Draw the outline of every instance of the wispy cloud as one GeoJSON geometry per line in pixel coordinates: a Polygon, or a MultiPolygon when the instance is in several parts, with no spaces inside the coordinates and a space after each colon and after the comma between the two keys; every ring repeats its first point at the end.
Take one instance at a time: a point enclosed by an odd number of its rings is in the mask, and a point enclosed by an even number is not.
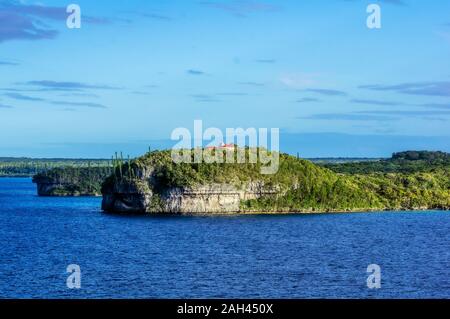
{"type": "MultiPolygon", "coordinates": [[[[52,39],[56,37],[59,32],[55,29],[51,28],[45,21],[65,21],[67,18],[66,8],[62,7],[38,5],[30,5],[17,1],[4,1],[0,3],[0,43],[12,40],[31,40],[52,39]]],[[[87,23],[100,24],[108,23],[108,19],[93,17],[84,15],[82,20],[87,23]]]]}
{"type": "Polygon", "coordinates": [[[72,93],[67,93],[61,94],[58,96],[67,97],[84,97],[95,98],[99,98],[99,95],[92,93],[82,93],[74,92],[72,93]]]}
{"type": "Polygon", "coordinates": [[[2,22],[0,25],[0,43],[11,40],[31,40],[52,39],[56,37],[58,33],[56,30],[41,27],[42,24],[35,19],[15,12],[0,11],[0,21],[2,22]]]}
{"type": "Polygon", "coordinates": [[[388,115],[393,115],[405,117],[421,117],[433,115],[450,116],[450,112],[448,111],[437,110],[429,111],[431,110],[425,111],[419,111],[399,110],[370,110],[366,111],[358,111],[354,113],[361,114],[367,114],[388,115]]]}
{"type": "Polygon", "coordinates": [[[138,95],[148,95],[150,94],[150,90],[152,91],[160,86],[156,85],[152,84],[154,85],[145,85],[131,91],[130,92],[131,94],[138,95]]]}
{"type": "Polygon", "coordinates": [[[248,96],[248,93],[238,92],[224,92],[222,93],[218,93],[215,95],[222,96],[248,96]]]}
{"type": "Polygon", "coordinates": [[[162,14],[157,12],[148,12],[128,11],[122,11],[119,13],[126,15],[126,16],[130,16],[130,18],[120,18],[117,20],[122,21],[128,23],[132,23],[135,19],[131,17],[138,17],[146,19],[162,21],[164,21],[168,22],[173,20],[173,18],[167,15],[162,14]]]}
{"type": "Polygon", "coordinates": [[[260,87],[265,86],[265,83],[257,82],[248,81],[246,82],[238,82],[238,84],[242,85],[251,86],[260,87]]]}
{"type": "Polygon", "coordinates": [[[25,101],[45,101],[44,99],[21,94],[19,93],[5,93],[4,95],[12,99],[20,100],[25,101]]]}
{"type": "Polygon", "coordinates": [[[192,94],[189,96],[193,98],[198,102],[222,102],[221,98],[226,97],[239,97],[248,96],[248,94],[247,93],[239,92],[221,92],[223,93],[207,94],[192,94]]]}
{"type": "Polygon", "coordinates": [[[255,62],[260,63],[267,64],[271,64],[276,63],[276,60],[274,59],[258,59],[256,60],[255,61],[255,62]]]}
{"type": "Polygon", "coordinates": [[[450,104],[446,104],[432,103],[428,103],[424,104],[418,105],[421,106],[429,108],[440,109],[449,110],[450,112],[450,104]]]}
{"type": "Polygon", "coordinates": [[[201,1],[200,4],[209,7],[227,12],[235,16],[240,17],[245,17],[249,15],[249,14],[265,12],[275,12],[280,10],[279,6],[260,1],[240,0],[233,1],[201,1]]]}
{"type": "Polygon", "coordinates": [[[206,102],[218,102],[222,101],[213,95],[205,94],[191,94],[193,95],[189,95],[197,102],[201,102],[205,103],[206,102]]]}
{"type": "Polygon", "coordinates": [[[170,21],[173,19],[170,17],[165,15],[154,13],[143,13],[139,15],[145,18],[158,20],[165,21],[170,21]]]}
{"type": "Polygon", "coordinates": [[[205,75],[206,73],[200,70],[192,69],[190,69],[186,71],[187,74],[192,75],[205,75]]]}
{"type": "Polygon", "coordinates": [[[0,108],[7,109],[11,109],[15,107],[8,105],[7,105],[0,103],[0,108]]]}
{"type": "Polygon", "coordinates": [[[0,67],[1,65],[6,66],[18,66],[19,64],[20,63],[15,62],[0,60],[0,67]]]}
{"type": "Polygon", "coordinates": [[[144,91],[132,91],[129,93],[136,95],[149,95],[149,93],[144,91]]]}
{"type": "Polygon", "coordinates": [[[206,99],[211,98],[211,95],[205,94],[191,94],[190,96],[197,99],[206,99]]]}
{"type": "Polygon", "coordinates": [[[378,100],[364,99],[351,99],[350,101],[351,103],[360,104],[376,105],[383,106],[397,106],[402,105],[404,104],[399,102],[385,101],[378,100]]]}
{"type": "Polygon", "coordinates": [[[22,83],[16,83],[18,84],[36,87],[47,90],[62,91],[80,91],[89,89],[112,90],[119,90],[123,88],[106,85],[91,84],[78,82],[63,82],[47,80],[41,80],[39,81],[30,81],[22,83]]]}
{"type": "Polygon", "coordinates": [[[196,102],[203,103],[214,103],[221,102],[221,100],[217,99],[197,99],[196,102]]]}
{"type": "Polygon", "coordinates": [[[346,92],[338,90],[328,89],[312,88],[304,90],[306,91],[328,96],[346,96],[347,94],[346,92]]]}
{"type": "Polygon", "coordinates": [[[358,111],[347,113],[326,113],[314,114],[302,117],[296,117],[299,119],[317,120],[340,121],[372,121],[383,122],[399,120],[403,118],[409,118],[414,117],[424,119],[445,121],[450,115],[450,111],[441,110],[425,111],[396,110],[368,110],[366,111],[358,111]]]}
{"type": "Polygon", "coordinates": [[[349,114],[341,113],[323,113],[321,114],[315,114],[307,116],[301,117],[297,117],[297,119],[317,120],[340,121],[393,121],[397,119],[397,117],[379,115],[369,114],[363,114],[347,113],[349,114]]]}
{"type": "Polygon", "coordinates": [[[315,98],[302,98],[298,100],[295,102],[300,103],[308,103],[315,102],[319,102],[322,100],[315,98]]]}
{"type": "Polygon", "coordinates": [[[421,104],[407,103],[392,101],[379,100],[365,99],[351,99],[350,102],[352,103],[359,104],[363,104],[379,106],[406,106],[421,107],[435,109],[439,109],[450,110],[450,104],[436,103],[423,103],[421,104]]]}
{"type": "Polygon", "coordinates": [[[80,107],[97,108],[105,109],[108,108],[104,105],[98,103],[82,102],[75,102],[57,101],[51,101],[50,103],[55,105],[74,106],[80,107]]]}
{"type": "Polygon", "coordinates": [[[35,97],[18,93],[6,93],[3,95],[9,98],[22,101],[35,102],[41,102],[48,103],[53,105],[57,105],[75,107],[83,107],[94,108],[104,109],[108,108],[104,105],[99,103],[85,102],[62,101],[49,100],[47,99],[35,97]]]}
{"type": "Polygon", "coordinates": [[[318,74],[300,73],[291,73],[289,74],[283,74],[279,79],[281,83],[290,88],[297,89],[302,89],[317,85],[317,80],[318,74]]]}
{"type": "Polygon", "coordinates": [[[45,90],[40,89],[24,88],[25,89],[15,88],[8,87],[10,88],[0,88],[0,91],[11,92],[42,92],[45,90]]]}
{"type": "Polygon", "coordinates": [[[450,96],[450,82],[446,81],[431,81],[429,82],[418,82],[404,83],[392,85],[381,85],[377,84],[373,85],[365,85],[359,86],[359,88],[372,90],[379,91],[391,91],[404,94],[417,95],[440,96],[450,96]]]}

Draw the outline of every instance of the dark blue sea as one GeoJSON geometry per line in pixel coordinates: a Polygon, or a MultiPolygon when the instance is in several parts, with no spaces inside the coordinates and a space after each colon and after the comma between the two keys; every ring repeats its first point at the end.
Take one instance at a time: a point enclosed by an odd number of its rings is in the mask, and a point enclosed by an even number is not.
{"type": "Polygon", "coordinates": [[[398,212],[304,215],[288,215],[213,217],[148,217],[107,215],[100,211],[101,198],[41,198],[36,196],[36,189],[29,178],[0,178],[0,298],[450,298],[450,213],[437,211],[423,212],[398,212]],[[70,274],[65,271],[69,264],[79,264],[81,272],[81,289],[69,289],[65,282],[70,274]],[[367,288],[368,264],[378,264],[381,269],[381,289],[367,288]]]}

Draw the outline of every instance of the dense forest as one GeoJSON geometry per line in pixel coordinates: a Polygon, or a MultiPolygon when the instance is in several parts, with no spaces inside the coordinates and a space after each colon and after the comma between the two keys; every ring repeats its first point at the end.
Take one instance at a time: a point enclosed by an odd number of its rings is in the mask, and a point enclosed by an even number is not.
{"type": "Polygon", "coordinates": [[[36,183],[38,188],[38,194],[42,196],[100,196],[101,192],[101,186],[103,182],[108,176],[112,174],[112,168],[107,166],[98,166],[94,167],[74,167],[54,168],[37,174],[33,176],[33,183],[36,183]]]}
{"type": "Polygon", "coordinates": [[[338,173],[355,174],[388,173],[404,173],[427,172],[431,172],[437,169],[448,169],[450,166],[450,154],[443,152],[419,151],[408,151],[404,152],[394,153],[391,158],[371,161],[361,161],[334,163],[329,162],[317,163],[338,173]]]}
{"type": "MultiPolygon", "coordinates": [[[[114,157],[110,161],[106,160],[54,160],[50,163],[54,166],[49,168],[48,162],[45,162],[46,166],[43,170],[33,175],[33,183],[37,183],[38,194],[41,196],[101,196],[101,185],[107,177],[111,175],[115,169],[124,165],[125,161],[122,154],[116,153],[114,157]]],[[[128,163],[131,161],[128,157],[128,163]]]]}

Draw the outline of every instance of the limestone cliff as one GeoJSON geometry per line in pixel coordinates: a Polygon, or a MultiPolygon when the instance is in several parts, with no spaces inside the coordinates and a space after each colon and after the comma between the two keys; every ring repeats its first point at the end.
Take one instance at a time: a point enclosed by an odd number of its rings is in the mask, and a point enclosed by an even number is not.
{"type": "Polygon", "coordinates": [[[242,201],[257,199],[264,195],[277,194],[276,190],[268,190],[257,183],[251,183],[242,188],[226,184],[219,184],[201,185],[194,187],[169,187],[165,188],[159,192],[155,192],[154,189],[159,189],[160,185],[154,184],[155,179],[150,178],[140,183],[128,182],[115,184],[113,189],[104,189],[104,193],[102,205],[102,209],[109,212],[130,213],[160,213],[183,214],[215,214],[236,213],[243,212],[241,205],[242,201]]]}

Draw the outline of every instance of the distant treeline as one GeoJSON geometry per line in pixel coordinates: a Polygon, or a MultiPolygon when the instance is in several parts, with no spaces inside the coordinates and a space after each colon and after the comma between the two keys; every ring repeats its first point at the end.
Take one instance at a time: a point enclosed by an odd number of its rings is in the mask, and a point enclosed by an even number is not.
{"type": "MultiPolygon", "coordinates": [[[[351,158],[337,157],[333,158],[330,157],[326,158],[304,158],[316,164],[336,164],[349,163],[373,161],[378,161],[386,158],[351,158]]],[[[299,158],[299,156],[296,157],[299,158]]]]}
{"type": "Polygon", "coordinates": [[[42,159],[20,158],[11,158],[0,158],[0,177],[31,177],[37,174],[56,168],[77,168],[100,167],[111,167],[112,165],[110,160],[100,159],[42,159]]]}
{"type": "Polygon", "coordinates": [[[437,151],[438,152],[426,151],[407,151],[403,152],[394,153],[390,159],[384,159],[372,161],[351,162],[343,163],[334,163],[326,162],[317,164],[328,168],[338,173],[353,174],[389,173],[404,173],[429,172],[444,168],[448,169],[450,165],[450,154],[448,153],[437,151]]]}

